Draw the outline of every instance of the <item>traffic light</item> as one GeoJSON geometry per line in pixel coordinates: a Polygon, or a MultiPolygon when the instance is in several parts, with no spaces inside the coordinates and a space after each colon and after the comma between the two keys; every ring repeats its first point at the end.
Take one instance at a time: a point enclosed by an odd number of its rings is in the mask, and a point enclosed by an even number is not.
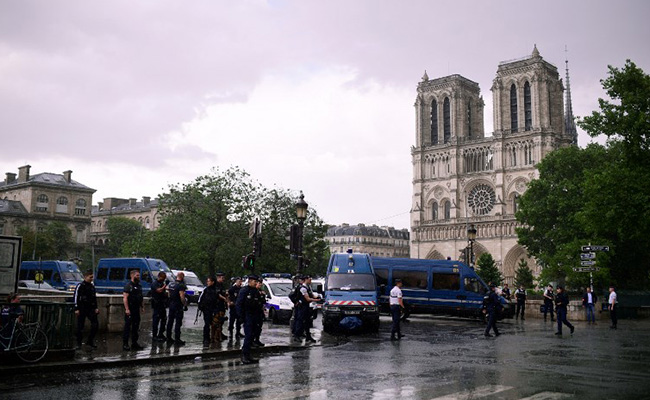
{"type": "Polygon", "coordinates": [[[255,262],[255,258],[254,254],[249,254],[247,255],[242,257],[242,267],[245,269],[250,269],[251,271],[254,270],[255,262]]]}

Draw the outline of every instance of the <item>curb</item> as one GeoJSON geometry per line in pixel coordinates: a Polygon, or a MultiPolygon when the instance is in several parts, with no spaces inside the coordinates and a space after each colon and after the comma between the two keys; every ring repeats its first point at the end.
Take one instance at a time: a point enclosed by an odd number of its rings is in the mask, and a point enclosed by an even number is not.
{"type": "MultiPolygon", "coordinates": [[[[29,373],[33,373],[46,372],[52,370],[70,371],[72,370],[101,368],[142,365],[188,361],[198,358],[219,359],[226,359],[239,358],[241,351],[240,349],[230,349],[232,350],[208,351],[193,353],[159,356],[136,358],[120,358],[110,359],[104,358],[95,360],[87,361],[53,362],[40,364],[30,364],[12,365],[0,367],[0,372],[5,376],[29,373]]],[[[262,348],[252,349],[252,354],[258,354],[277,353],[307,349],[312,347],[316,347],[321,345],[309,346],[272,345],[262,348]]]]}

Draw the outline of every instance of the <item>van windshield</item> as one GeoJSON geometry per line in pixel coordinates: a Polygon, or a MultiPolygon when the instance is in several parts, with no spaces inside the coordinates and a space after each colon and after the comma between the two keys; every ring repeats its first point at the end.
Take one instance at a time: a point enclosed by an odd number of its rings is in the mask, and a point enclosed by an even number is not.
{"type": "Polygon", "coordinates": [[[376,289],[374,274],[331,274],[328,276],[327,287],[328,290],[357,291],[375,291],[376,289]]]}
{"type": "Polygon", "coordinates": [[[273,283],[269,284],[271,291],[275,296],[288,296],[292,289],[292,284],[290,283],[273,283]]]}
{"type": "Polygon", "coordinates": [[[62,272],[61,274],[62,280],[67,281],[83,281],[83,275],[79,272],[62,272]]]}
{"type": "Polygon", "coordinates": [[[201,286],[201,287],[205,285],[196,277],[192,276],[185,276],[184,281],[186,285],[201,286]]]}

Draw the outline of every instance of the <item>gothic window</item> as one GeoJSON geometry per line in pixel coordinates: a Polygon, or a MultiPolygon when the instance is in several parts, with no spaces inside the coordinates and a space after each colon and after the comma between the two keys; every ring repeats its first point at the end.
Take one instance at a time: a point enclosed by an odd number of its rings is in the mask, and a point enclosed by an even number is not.
{"type": "Polygon", "coordinates": [[[438,204],[437,202],[433,202],[431,206],[432,212],[432,220],[438,220],[438,204]]]}
{"type": "Polygon", "coordinates": [[[496,195],[492,187],[486,184],[478,184],[470,192],[467,199],[468,205],[475,215],[487,215],[494,207],[496,195]]]}
{"type": "Polygon", "coordinates": [[[517,93],[515,85],[513,83],[510,90],[510,105],[511,127],[511,132],[517,132],[518,126],[517,93]]]}
{"type": "Polygon", "coordinates": [[[445,201],[444,206],[444,219],[446,220],[450,220],[451,216],[451,205],[450,201],[445,201]]]}
{"type": "Polygon", "coordinates": [[[447,96],[444,100],[443,107],[443,113],[444,135],[444,143],[449,143],[451,135],[451,131],[450,110],[450,102],[448,97],[447,96]]]}
{"type": "Polygon", "coordinates": [[[79,199],[76,201],[75,208],[75,215],[85,215],[86,213],[86,207],[87,203],[86,202],[84,199],[79,199]]]}
{"type": "Polygon", "coordinates": [[[467,107],[467,120],[468,126],[467,137],[470,138],[472,137],[472,116],[471,101],[469,101],[467,107]]]}
{"type": "Polygon", "coordinates": [[[146,229],[150,229],[150,221],[149,217],[146,217],[145,222],[145,227],[146,229]]]}
{"type": "Polygon", "coordinates": [[[431,144],[436,145],[438,144],[438,107],[437,102],[434,98],[432,101],[431,110],[431,144]]]}
{"type": "Polygon", "coordinates": [[[66,197],[62,196],[57,199],[56,204],[56,212],[59,213],[67,213],[68,211],[68,200],[66,197]]]}
{"type": "Polygon", "coordinates": [[[48,204],[49,200],[47,195],[43,194],[42,194],[37,197],[35,211],[42,212],[47,212],[48,210],[48,204]]]}
{"type": "Polygon", "coordinates": [[[527,81],[524,86],[524,100],[525,122],[525,130],[527,131],[531,130],[532,126],[532,109],[530,83],[527,81]]]}
{"type": "Polygon", "coordinates": [[[516,148],[514,147],[512,147],[511,152],[511,165],[513,166],[517,166],[517,159],[516,148]]]}
{"type": "Polygon", "coordinates": [[[513,215],[517,212],[518,206],[519,195],[515,193],[512,198],[513,199],[512,202],[513,215]]]}

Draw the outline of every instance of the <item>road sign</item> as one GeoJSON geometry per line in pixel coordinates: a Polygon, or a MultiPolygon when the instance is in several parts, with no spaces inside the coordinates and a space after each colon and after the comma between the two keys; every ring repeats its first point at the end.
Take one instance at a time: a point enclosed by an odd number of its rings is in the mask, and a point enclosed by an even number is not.
{"type": "Polygon", "coordinates": [[[587,253],[585,252],[602,251],[609,251],[609,246],[593,245],[584,245],[581,247],[581,251],[587,253]]]}
{"type": "Polygon", "coordinates": [[[581,261],[580,265],[583,266],[592,266],[596,264],[596,261],[594,260],[590,260],[586,261],[581,261]]]}
{"type": "Polygon", "coordinates": [[[586,260],[595,259],[596,257],[596,253],[592,252],[590,253],[581,253],[580,256],[581,260],[586,260]]]}
{"type": "Polygon", "coordinates": [[[575,267],[574,266],[573,271],[578,272],[596,272],[600,270],[600,268],[598,267],[575,267]]]}

